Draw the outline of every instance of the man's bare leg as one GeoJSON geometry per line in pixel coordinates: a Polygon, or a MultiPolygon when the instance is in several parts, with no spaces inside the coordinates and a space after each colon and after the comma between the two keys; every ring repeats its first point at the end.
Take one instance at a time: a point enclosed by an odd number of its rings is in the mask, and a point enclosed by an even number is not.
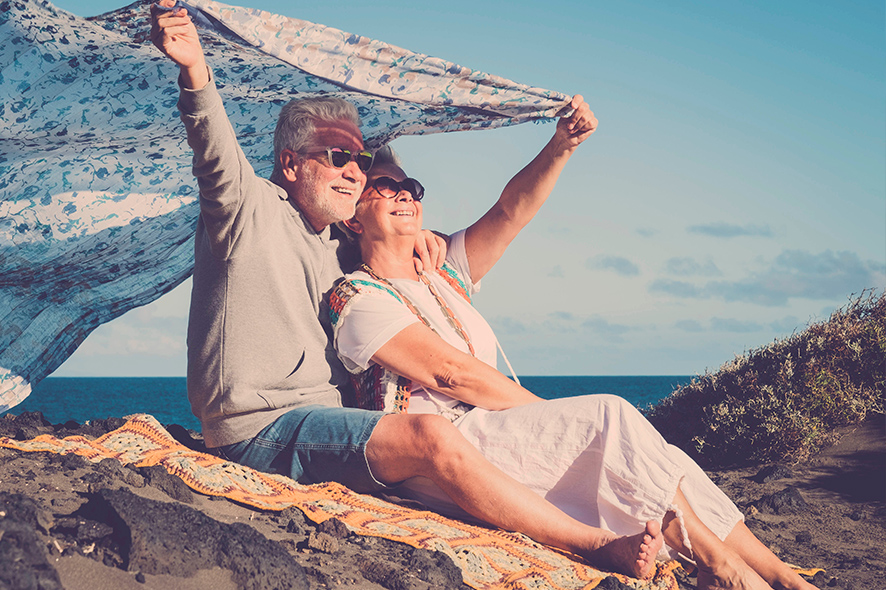
{"type": "Polygon", "coordinates": [[[806,581],[795,571],[789,567],[782,561],[751,532],[744,522],[739,522],[729,534],[725,540],[725,544],[735,550],[742,558],[751,567],[776,590],[817,590],[817,587],[806,581]]]}
{"type": "Polygon", "coordinates": [[[663,531],[665,543],[683,555],[693,559],[698,566],[698,590],[773,590],[741,556],[706,527],[689,505],[679,487],[673,503],[682,515],[682,523],[675,510],[667,512],[663,520],[663,531]],[[684,533],[687,534],[691,547],[687,547],[684,541],[684,533]]]}
{"type": "Polygon", "coordinates": [[[575,553],[602,567],[610,567],[621,573],[642,578],[652,573],[656,555],[662,546],[664,538],[657,523],[649,522],[644,531],[635,535],[619,537],[612,532],[586,525],[570,517],[550,503],[489,463],[461,434],[450,422],[438,416],[394,414],[382,417],[367,446],[367,458],[374,477],[383,482],[397,483],[416,476],[428,477],[465,511],[476,518],[502,529],[521,532],[537,541],[575,553]]]}

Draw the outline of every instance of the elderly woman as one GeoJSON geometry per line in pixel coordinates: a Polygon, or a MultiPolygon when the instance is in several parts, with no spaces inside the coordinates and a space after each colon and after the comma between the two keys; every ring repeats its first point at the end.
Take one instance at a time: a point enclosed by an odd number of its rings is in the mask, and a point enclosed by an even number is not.
{"type": "MultiPolygon", "coordinates": [[[[682,451],[666,443],[635,408],[617,396],[596,395],[544,401],[494,369],[497,341],[491,329],[469,302],[480,281],[546,199],[570,155],[596,128],[596,120],[580,96],[574,97],[572,115],[560,119],[554,136],[538,156],[509,182],[498,202],[475,224],[451,236],[446,265],[440,270],[421,272],[413,262],[414,235],[421,230],[423,185],[406,175],[391,149],[379,152],[353,218],[345,223],[358,239],[363,265],[336,288],[331,298],[335,344],[342,362],[357,376],[359,406],[393,412],[426,413],[446,416],[494,466],[547,500],[584,527],[572,540],[520,531],[638,578],[650,573],[654,555],[683,555],[699,564],[699,588],[814,589],[774,555],[747,529],[737,508],[682,451]]],[[[402,491],[437,510],[464,515],[448,496],[427,480],[416,478],[402,483],[402,491]]]]}

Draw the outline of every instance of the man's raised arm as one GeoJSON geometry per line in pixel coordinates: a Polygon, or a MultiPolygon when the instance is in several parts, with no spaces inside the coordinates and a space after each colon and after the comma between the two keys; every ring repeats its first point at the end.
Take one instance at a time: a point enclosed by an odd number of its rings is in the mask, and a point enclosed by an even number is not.
{"type": "Polygon", "coordinates": [[[205,226],[212,253],[216,258],[223,259],[229,256],[243,225],[250,217],[237,214],[246,200],[245,195],[260,194],[254,186],[260,182],[236,140],[236,135],[226,115],[221,99],[212,82],[196,27],[185,9],[174,7],[174,0],[162,0],[151,6],[151,39],[155,46],[180,68],[179,83],[181,90],[178,106],[193,153],[193,173],[197,180],[200,191],[201,219],[205,226]]]}
{"type": "Polygon", "coordinates": [[[203,88],[209,81],[209,75],[198,33],[185,8],[175,8],[175,0],[161,0],[151,6],[152,23],[151,40],[156,47],[180,67],[181,72],[180,83],[182,87],[195,90],[203,88]]]}

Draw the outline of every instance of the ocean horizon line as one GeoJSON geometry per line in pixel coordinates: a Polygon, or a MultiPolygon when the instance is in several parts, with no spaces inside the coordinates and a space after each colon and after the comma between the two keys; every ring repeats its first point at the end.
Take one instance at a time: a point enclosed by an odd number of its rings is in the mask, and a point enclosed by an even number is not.
{"type": "MultiPolygon", "coordinates": [[[[63,423],[72,419],[79,422],[114,416],[119,417],[141,413],[151,414],[163,423],[177,423],[197,431],[201,427],[192,413],[188,400],[185,376],[50,376],[38,383],[27,398],[8,411],[14,414],[29,411],[41,411],[46,419],[54,423],[63,423]]],[[[640,409],[653,405],[693,379],[692,375],[519,375],[521,385],[545,400],[600,393],[619,394],[640,409]]]]}
{"type": "MultiPolygon", "coordinates": [[[[700,373],[690,375],[678,373],[671,374],[647,373],[636,373],[632,374],[553,374],[549,375],[531,374],[519,374],[518,377],[536,378],[557,377],[657,377],[663,378],[668,377],[678,377],[682,378],[689,377],[700,376],[700,373]]],[[[152,378],[173,379],[186,379],[185,375],[51,375],[44,378],[43,381],[50,379],[78,379],[82,378],[97,379],[101,378],[132,379],[148,379],[152,378]]]]}

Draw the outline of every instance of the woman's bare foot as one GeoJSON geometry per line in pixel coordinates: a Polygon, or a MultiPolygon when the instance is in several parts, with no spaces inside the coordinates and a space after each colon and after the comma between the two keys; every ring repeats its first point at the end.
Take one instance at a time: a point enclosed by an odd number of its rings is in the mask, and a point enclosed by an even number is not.
{"type": "Polygon", "coordinates": [[[817,590],[819,588],[804,580],[797,572],[784,565],[785,572],[776,579],[767,579],[745,562],[736,554],[734,560],[730,557],[715,568],[707,568],[699,563],[698,590],[803,590],[817,590]],[[737,568],[733,565],[738,562],[737,568]]]}
{"type": "Polygon", "coordinates": [[[773,590],[771,586],[762,578],[736,554],[729,549],[720,555],[714,564],[707,564],[699,563],[698,582],[697,590],[773,590]]]}
{"type": "Polygon", "coordinates": [[[770,583],[775,590],[819,590],[818,587],[805,580],[794,570],[789,570],[791,571],[782,576],[777,580],[770,583]]]}
{"type": "Polygon", "coordinates": [[[635,578],[645,579],[651,576],[654,570],[656,556],[663,546],[664,539],[659,522],[654,521],[648,521],[644,532],[629,536],[618,537],[613,533],[611,539],[605,540],[596,548],[583,554],[592,563],[635,578]]]}
{"type": "Polygon", "coordinates": [[[776,590],[818,590],[817,587],[803,579],[797,572],[782,561],[751,532],[743,522],[739,522],[729,534],[724,543],[737,553],[739,557],[753,569],[776,590]]]}

